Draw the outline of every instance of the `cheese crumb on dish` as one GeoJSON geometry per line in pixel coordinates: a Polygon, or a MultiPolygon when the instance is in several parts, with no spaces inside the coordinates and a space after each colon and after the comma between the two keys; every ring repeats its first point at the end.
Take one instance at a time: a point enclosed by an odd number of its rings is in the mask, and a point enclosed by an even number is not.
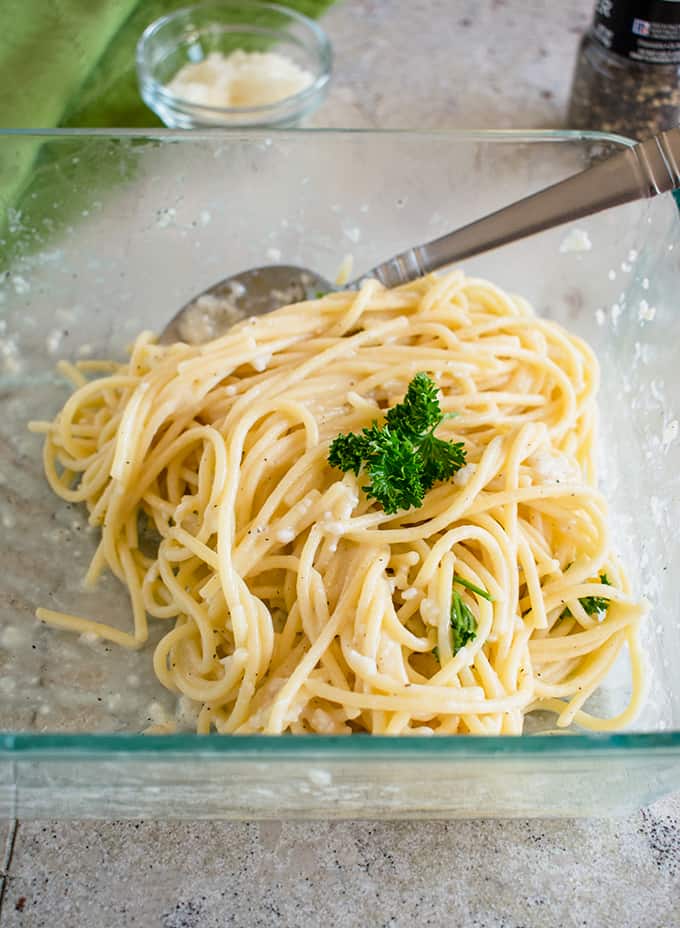
{"type": "Polygon", "coordinates": [[[315,77],[308,71],[303,69],[288,57],[274,52],[248,52],[237,50],[226,56],[219,52],[212,52],[200,62],[185,64],[165,88],[178,97],[198,105],[221,108],[241,108],[272,104],[302,91],[313,83],[315,77]]]}
{"type": "Polygon", "coordinates": [[[587,231],[577,228],[572,228],[562,241],[559,249],[561,253],[568,253],[590,251],[593,247],[587,231]]]}

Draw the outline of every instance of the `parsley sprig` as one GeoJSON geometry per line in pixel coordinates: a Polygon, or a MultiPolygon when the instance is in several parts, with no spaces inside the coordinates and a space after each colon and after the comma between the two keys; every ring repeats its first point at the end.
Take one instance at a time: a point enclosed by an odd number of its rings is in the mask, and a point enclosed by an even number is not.
{"type": "MultiPolygon", "coordinates": [[[[607,611],[610,601],[607,597],[597,596],[580,597],[579,602],[588,616],[598,615],[607,611]]],[[[599,578],[601,583],[605,585],[611,585],[606,573],[602,573],[599,578]]],[[[570,612],[567,608],[566,612],[570,612]]]]}
{"type": "MultiPolygon", "coordinates": [[[[604,612],[609,608],[609,599],[605,596],[582,596],[579,600],[587,616],[588,615],[599,615],[604,612]]],[[[612,585],[606,574],[600,574],[600,583],[604,583],[606,587],[612,585]]],[[[564,618],[572,614],[567,607],[559,618],[564,618]]]]}
{"type": "Polygon", "coordinates": [[[387,411],[384,424],[380,426],[376,421],[359,433],[340,434],[331,442],[328,459],[330,464],[345,472],[352,471],[358,476],[363,467],[371,481],[362,488],[369,498],[377,499],[387,514],[421,506],[426,492],[437,482],[449,479],[465,464],[466,455],[463,443],[442,440],[433,435],[436,429],[447,416],[442,413],[436,384],[424,373],[418,373],[410,382],[404,400],[398,405],[387,411]]]}
{"type": "MultiPolygon", "coordinates": [[[[461,594],[454,589],[452,593],[452,601],[450,619],[450,623],[452,631],[452,650],[454,655],[463,647],[476,638],[478,629],[477,619],[472,611],[463,600],[461,594]]],[[[487,591],[454,573],[453,582],[462,586],[481,596],[489,602],[493,602],[493,597],[487,591]]],[[[439,661],[439,650],[436,646],[432,650],[433,657],[439,661]]]]}
{"type": "Polygon", "coordinates": [[[453,583],[457,583],[482,597],[488,601],[493,603],[493,597],[488,591],[476,585],[457,574],[454,574],[453,583]]]}
{"type": "Polygon", "coordinates": [[[453,653],[456,654],[459,649],[463,647],[476,638],[478,628],[478,624],[476,618],[471,610],[463,600],[460,594],[454,590],[452,598],[451,617],[451,622],[453,642],[453,653]]]}

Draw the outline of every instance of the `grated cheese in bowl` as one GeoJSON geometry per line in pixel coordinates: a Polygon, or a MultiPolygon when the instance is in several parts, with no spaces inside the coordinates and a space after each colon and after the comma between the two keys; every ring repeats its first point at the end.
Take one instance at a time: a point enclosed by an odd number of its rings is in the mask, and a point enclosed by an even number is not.
{"type": "Polygon", "coordinates": [[[275,52],[249,52],[237,50],[226,56],[219,52],[212,52],[202,61],[184,65],[165,88],[175,96],[198,105],[219,108],[242,108],[272,104],[298,93],[314,83],[314,75],[300,67],[288,57],[275,52]]]}

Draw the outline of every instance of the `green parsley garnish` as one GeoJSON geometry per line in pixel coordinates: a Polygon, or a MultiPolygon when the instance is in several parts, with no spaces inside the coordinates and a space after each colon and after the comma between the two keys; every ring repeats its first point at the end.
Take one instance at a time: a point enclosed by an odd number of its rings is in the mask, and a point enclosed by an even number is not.
{"type": "Polygon", "coordinates": [[[385,424],[379,426],[376,420],[360,433],[339,434],[330,445],[328,460],[331,465],[345,472],[352,471],[358,476],[363,466],[371,481],[362,488],[369,498],[377,499],[387,514],[421,506],[426,492],[437,482],[449,479],[465,464],[464,443],[447,441],[434,437],[434,431],[447,416],[442,413],[436,384],[424,373],[418,373],[409,384],[404,401],[386,412],[385,424]]]}
{"type": "MultiPolygon", "coordinates": [[[[596,596],[580,597],[579,601],[588,616],[597,615],[607,612],[610,601],[607,597],[596,596]]],[[[605,572],[599,576],[600,583],[607,585],[612,585],[605,572]]],[[[568,607],[563,612],[561,618],[567,617],[572,615],[568,607]]]]}
{"type": "MultiPolygon", "coordinates": [[[[460,648],[476,638],[478,626],[475,616],[457,591],[453,589],[450,621],[452,632],[452,648],[454,656],[460,648]]],[[[464,580],[457,575],[454,575],[454,583],[459,583],[482,596],[489,601],[494,601],[488,592],[464,580]]],[[[439,649],[435,646],[431,652],[436,660],[440,662],[439,649]]]]}
{"type": "Polygon", "coordinates": [[[462,599],[461,595],[454,589],[451,611],[451,625],[453,633],[453,653],[455,654],[461,648],[476,638],[477,631],[478,627],[476,618],[472,612],[462,599]]]}
{"type": "MultiPolygon", "coordinates": [[[[608,609],[610,600],[606,597],[591,596],[578,599],[586,613],[590,616],[604,612],[608,609]]],[[[611,585],[606,573],[600,575],[599,579],[602,584],[611,585]]]]}
{"type": "Polygon", "coordinates": [[[485,590],[459,576],[454,574],[453,583],[456,583],[479,595],[488,601],[493,603],[493,597],[485,590]]]}

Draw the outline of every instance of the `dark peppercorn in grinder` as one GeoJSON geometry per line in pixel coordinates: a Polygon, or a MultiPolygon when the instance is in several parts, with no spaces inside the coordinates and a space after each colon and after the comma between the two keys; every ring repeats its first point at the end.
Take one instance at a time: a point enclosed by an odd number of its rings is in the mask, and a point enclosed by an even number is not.
{"type": "Polygon", "coordinates": [[[598,0],[591,28],[581,41],[572,87],[568,124],[570,128],[593,129],[621,134],[640,140],[666,129],[680,125],[680,0],[598,0]]]}

